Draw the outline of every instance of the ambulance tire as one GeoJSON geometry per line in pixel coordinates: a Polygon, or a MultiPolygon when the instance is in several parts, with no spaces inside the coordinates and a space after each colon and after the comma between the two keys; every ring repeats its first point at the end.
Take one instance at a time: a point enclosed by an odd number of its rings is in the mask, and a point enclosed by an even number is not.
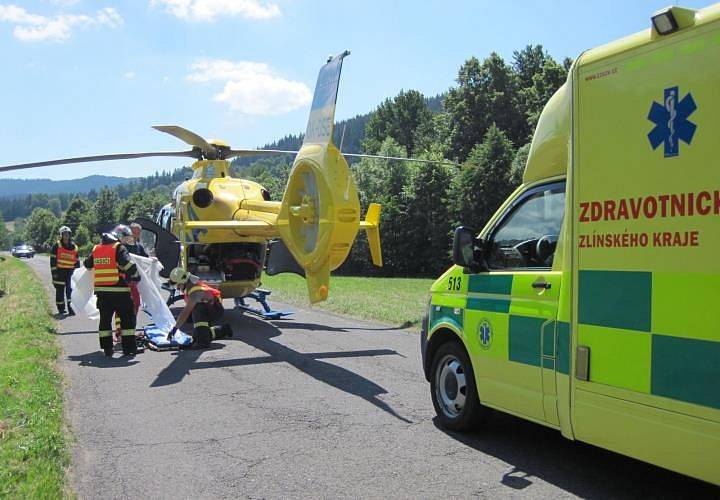
{"type": "Polygon", "coordinates": [[[458,341],[452,340],[441,345],[437,350],[433,359],[430,381],[432,401],[440,424],[443,428],[453,431],[470,431],[480,426],[484,417],[488,410],[481,405],[476,388],[473,370],[470,360],[463,346],[458,341]]]}

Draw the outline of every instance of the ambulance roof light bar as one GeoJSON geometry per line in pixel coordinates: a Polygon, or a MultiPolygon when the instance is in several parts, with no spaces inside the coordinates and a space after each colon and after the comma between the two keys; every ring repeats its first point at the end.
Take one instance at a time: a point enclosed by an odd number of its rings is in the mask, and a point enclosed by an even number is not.
{"type": "Polygon", "coordinates": [[[673,33],[678,30],[679,26],[672,11],[672,7],[667,7],[660,10],[653,14],[651,18],[653,25],[659,35],[665,35],[673,33]]]}

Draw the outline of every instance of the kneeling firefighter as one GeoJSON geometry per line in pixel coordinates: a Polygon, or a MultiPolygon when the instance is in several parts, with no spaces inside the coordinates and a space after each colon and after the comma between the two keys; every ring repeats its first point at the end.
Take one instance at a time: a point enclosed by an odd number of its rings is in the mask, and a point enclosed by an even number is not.
{"type": "Polygon", "coordinates": [[[220,326],[218,325],[224,314],[220,291],[212,287],[197,277],[180,268],[174,268],[170,275],[170,283],[179,290],[184,292],[185,306],[178,317],[175,325],[168,334],[168,339],[172,338],[178,329],[182,327],[189,317],[192,316],[193,326],[193,348],[207,348],[213,339],[226,338],[231,338],[233,334],[231,327],[227,324],[220,326]]]}
{"type": "Polygon", "coordinates": [[[135,335],[136,319],[129,283],[141,281],[136,265],[130,259],[127,249],[120,243],[118,235],[113,233],[103,233],[101,242],[93,248],[91,256],[84,261],[85,268],[94,269],[94,288],[97,299],[97,307],[100,313],[99,328],[100,347],[109,358],[113,353],[112,330],[112,320],[113,314],[117,315],[120,319],[122,351],[124,355],[131,356],[137,354],[137,348],[135,335]]]}
{"type": "Polygon", "coordinates": [[[67,311],[69,315],[75,315],[70,303],[72,291],[71,286],[71,280],[74,270],[79,267],[78,248],[76,244],[72,241],[70,228],[66,226],[62,226],[59,230],[60,239],[52,247],[50,251],[50,263],[52,279],[56,294],[56,306],[59,314],[66,314],[66,299],[67,301],[67,311]]]}

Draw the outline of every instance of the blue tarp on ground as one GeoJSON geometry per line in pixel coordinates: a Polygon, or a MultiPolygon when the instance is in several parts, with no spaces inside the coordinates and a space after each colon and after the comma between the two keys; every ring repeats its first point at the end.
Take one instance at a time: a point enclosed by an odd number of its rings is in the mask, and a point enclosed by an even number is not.
{"type": "Polygon", "coordinates": [[[162,330],[154,325],[149,325],[144,328],[145,334],[147,338],[147,342],[158,348],[186,347],[191,345],[192,339],[193,338],[178,330],[170,341],[167,338],[167,330],[162,330]]]}

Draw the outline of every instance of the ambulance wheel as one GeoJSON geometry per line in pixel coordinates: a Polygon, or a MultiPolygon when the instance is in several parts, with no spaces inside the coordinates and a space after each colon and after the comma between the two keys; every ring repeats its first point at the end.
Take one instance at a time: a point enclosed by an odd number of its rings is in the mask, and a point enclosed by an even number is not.
{"type": "Polygon", "coordinates": [[[485,410],[480,404],[471,363],[466,351],[458,341],[449,341],[439,347],[433,359],[430,381],[432,401],[440,424],[443,428],[454,431],[470,431],[479,425],[485,410]]]}

